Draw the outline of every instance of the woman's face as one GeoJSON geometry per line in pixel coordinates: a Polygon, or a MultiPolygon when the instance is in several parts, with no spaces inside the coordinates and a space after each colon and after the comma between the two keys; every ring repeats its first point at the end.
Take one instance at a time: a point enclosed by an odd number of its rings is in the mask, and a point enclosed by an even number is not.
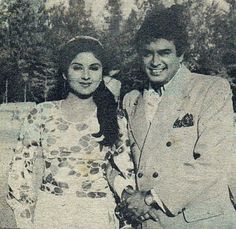
{"type": "Polygon", "coordinates": [[[96,58],[92,52],[82,52],[77,55],[71,62],[68,69],[68,75],[67,75],[70,88],[72,89],[79,94],[84,95],[89,95],[93,93],[97,88],[101,82],[102,78],[103,69],[101,61],[96,58]]]}

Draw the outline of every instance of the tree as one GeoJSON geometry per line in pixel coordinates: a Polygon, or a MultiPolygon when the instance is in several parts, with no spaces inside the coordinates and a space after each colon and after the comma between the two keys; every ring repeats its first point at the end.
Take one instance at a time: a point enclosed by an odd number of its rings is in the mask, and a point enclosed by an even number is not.
{"type": "Polygon", "coordinates": [[[220,9],[217,3],[213,1],[211,5],[207,5],[204,0],[197,1],[195,0],[187,0],[182,3],[186,7],[186,12],[189,16],[188,28],[190,49],[188,51],[185,56],[188,64],[191,70],[196,72],[208,74],[217,74],[222,71],[223,66],[221,63],[222,54],[226,48],[232,41],[232,37],[236,37],[232,34],[235,34],[235,30],[232,25],[234,21],[229,22],[232,12],[223,11],[220,9]]]}
{"type": "Polygon", "coordinates": [[[25,0],[16,0],[8,2],[6,0],[4,5],[5,9],[8,14],[6,18],[2,18],[6,24],[7,31],[5,34],[1,48],[7,50],[8,54],[8,59],[3,57],[2,62],[14,66],[14,71],[10,70],[4,74],[7,75],[8,87],[9,94],[8,95],[8,101],[36,101],[38,102],[45,98],[44,88],[39,97],[37,95],[42,87],[42,83],[45,87],[45,82],[50,75],[50,63],[47,58],[49,53],[45,45],[45,30],[47,30],[46,22],[47,16],[43,2],[42,2],[36,6],[33,1],[25,0]]]}
{"type": "MultiPolygon", "coordinates": [[[[105,47],[109,52],[109,57],[111,68],[120,70],[120,74],[115,76],[123,82],[124,92],[143,84],[143,79],[140,74],[140,66],[134,46],[134,41],[135,35],[141,24],[146,14],[152,10],[164,8],[161,0],[134,0],[135,4],[128,18],[126,18],[121,10],[123,1],[119,0],[107,0],[105,19],[108,26],[100,26],[98,30],[95,25],[96,21],[92,20],[92,12],[85,6],[85,0],[69,0],[68,8],[62,4],[56,5],[49,9],[45,9],[45,0],[2,0],[0,4],[0,46],[1,54],[0,59],[1,75],[0,73],[1,80],[0,85],[1,89],[1,101],[22,101],[26,100],[39,102],[58,98],[55,93],[57,85],[57,55],[60,45],[77,35],[90,35],[100,38],[105,47]],[[8,88],[8,97],[6,97],[6,92],[8,88]]],[[[235,36],[236,32],[235,7],[235,1],[231,0],[227,0],[230,7],[229,11],[221,11],[214,1],[211,5],[207,5],[204,0],[180,0],[185,8],[185,12],[189,17],[188,24],[188,28],[190,48],[185,54],[187,62],[191,70],[202,73],[208,73],[215,74],[222,71],[223,65],[221,62],[221,55],[230,50],[235,50],[236,45],[235,36]]],[[[181,2],[176,0],[175,3],[181,2]]]]}
{"type": "Polygon", "coordinates": [[[87,12],[85,8],[85,4],[84,0],[69,0],[69,7],[65,8],[64,4],[57,5],[48,10],[49,18],[48,26],[50,29],[47,35],[50,39],[50,43],[54,44],[54,49],[77,35],[81,35],[83,34],[90,35],[94,34],[95,29],[93,23],[90,21],[91,13],[90,11],[87,12]]]}
{"type": "Polygon", "coordinates": [[[84,0],[71,0],[68,11],[61,5],[47,11],[44,2],[37,2],[36,6],[34,1],[26,0],[13,0],[10,2],[5,1],[2,7],[2,11],[6,13],[1,18],[1,34],[2,38],[1,50],[5,52],[0,61],[4,66],[6,62],[10,67],[6,72],[2,73],[2,78],[8,81],[8,101],[32,101],[41,102],[46,100],[50,100],[55,98],[54,90],[56,86],[57,69],[57,53],[59,45],[78,34],[84,34],[89,29],[93,30],[93,25],[87,20],[89,18],[84,9],[84,0]]]}

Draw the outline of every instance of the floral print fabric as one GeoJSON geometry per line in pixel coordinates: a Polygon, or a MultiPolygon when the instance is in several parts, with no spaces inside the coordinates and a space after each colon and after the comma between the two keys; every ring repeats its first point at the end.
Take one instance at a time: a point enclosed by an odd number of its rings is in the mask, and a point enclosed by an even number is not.
{"type": "MultiPolygon", "coordinates": [[[[92,116],[83,121],[76,123],[70,122],[64,119],[61,112],[60,101],[56,102],[48,102],[37,105],[30,113],[24,123],[19,139],[19,143],[16,149],[15,155],[12,161],[9,179],[9,188],[8,201],[14,210],[17,222],[19,227],[37,227],[37,225],[31,223],[38,217],[33,213],[38,212],[46,216],[47,212],[43,213],[45,209],[37,210],[37,203],[42,203],[43,198],[47,199],[47,204],[50,205],[50,196],[54,201],[56,207],[54,196],[59,202],[62,200],[70,199],[70,208],[74,208],[78,213],[80,207],[79,203],[87,203],[87,206],[93,207],[93,200],[99,209],[106,208],[111,216],[108,228],[116,228],[117,223],[114,214],[114,199],[108,185],[105,172],[109,157],[114,157],[118,163],[116,166],[121,170],[122,174],[132,181],[131,175],[133,169],[133,165],[130,159],[128,141],[125,133],[121,133],[122,139],[113,150],[104,147],[102,149],[99,143],[100,139],[96,138],[91,134],[99,132],[99,125],[97,120],[96,113],[92,116]],[[98,200],[102,200],[100,206],[98,200]],[[106,199],[106,206],[103,206],[106,199]],[[71,202],[76,204],[71,206],[71,202]]],[[[78,226],[77,228],[83,228],[79,226],[85,218],[90,217],[96,217],[96,214],[90,216],[91,210],[88,208],[83,218],[81,217],[72,219],[78,226]]],[[[122,123],[121,118],[119,120],[121,131],[126,129],[122,123]]],[[[65,228],[69,225],[59,225],[65,228]]],[[[42,204],[38,204],[38,206],[45,206],[42,204]]],[[[41,221],[39,225],[44,225],[41,221]]],[[[44,223],[48,226],[48,222],[44,223]]]]}

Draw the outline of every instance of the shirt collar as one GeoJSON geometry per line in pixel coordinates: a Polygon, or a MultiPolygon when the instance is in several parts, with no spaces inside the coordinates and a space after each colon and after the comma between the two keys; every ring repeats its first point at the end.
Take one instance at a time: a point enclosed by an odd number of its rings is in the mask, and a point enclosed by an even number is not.
{"type": "Polygon", "coordinates": [[[148,90],[150,93],[154,93],[154,92],[160,96],[162,96],[162,95],[164,92],[170,85],[174,78],[176,78],[176,77],[179,73],[181,68],[182,68],[183,65],[181,63],[180,66],[175,74],[168,83],[167,83],[162,86],[157,90],[154,90],[151,85],[149,81],[149,85],[148,89],[145,89],[144,91],[146,94],[148,90]]]}

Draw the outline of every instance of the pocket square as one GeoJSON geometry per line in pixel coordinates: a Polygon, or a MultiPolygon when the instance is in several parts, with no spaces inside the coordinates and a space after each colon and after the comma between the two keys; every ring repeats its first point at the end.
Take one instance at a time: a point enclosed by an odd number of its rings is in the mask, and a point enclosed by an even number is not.
{"type": "Polygon", "coordinates": [[[193,115],[188,113],[181,119],[177,118],[173,125],[173,129],[174,128],[189,127],[194,125],[193,119],[193,115]]]}

